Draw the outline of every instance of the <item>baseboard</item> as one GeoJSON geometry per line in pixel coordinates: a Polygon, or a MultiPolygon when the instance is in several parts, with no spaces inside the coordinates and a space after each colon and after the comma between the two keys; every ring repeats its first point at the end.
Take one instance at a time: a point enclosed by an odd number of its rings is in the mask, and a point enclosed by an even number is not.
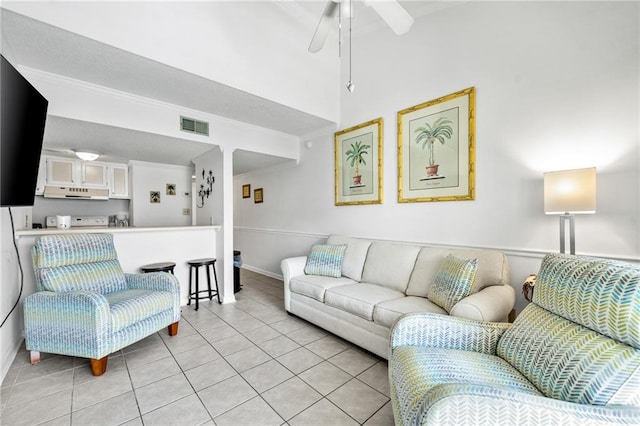
{"type": "Polygon", "coordinates": [[[244,269],[263,275],[279,280],[283,280],[283,276],[280,274],[276,274],[270,271],[265,270],[260,268],[245,264],[241,265],[241,269],[244,269]]]}

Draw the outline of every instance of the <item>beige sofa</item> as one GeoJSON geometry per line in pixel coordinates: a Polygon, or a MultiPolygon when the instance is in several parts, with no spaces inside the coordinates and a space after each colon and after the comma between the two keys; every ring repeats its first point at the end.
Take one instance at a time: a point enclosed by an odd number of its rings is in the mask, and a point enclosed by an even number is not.
{"type": "Polygon", "coordinates": [[[498,251],[469,249],[452,249],[376,241],[331,234],[327,241],[328,245],[346,244],[340,277],[333,277],[305,274],[306,256],[295,257],[284,259],[281,263],[284,280],[285,310],[319,326],[384,358],[388,358],[390,330],[397,319],[404,314],[414,312],[428,312],[486,321],[506,321],[515,303],[515,292],[509,282],[509,272],[507,260],[504,254],[498,251]],[[435,304],[426,297],[445,259],[450,254],[463,259],[477,259],[477,274],[469,296],[464,297],[448,310],[435,304]]]}

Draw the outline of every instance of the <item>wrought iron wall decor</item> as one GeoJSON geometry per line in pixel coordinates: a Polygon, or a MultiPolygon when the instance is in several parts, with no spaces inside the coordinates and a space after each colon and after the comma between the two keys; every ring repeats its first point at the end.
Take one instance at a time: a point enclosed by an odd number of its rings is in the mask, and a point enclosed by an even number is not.
{"type": "Polygon", "coordinates": [[[210,170],[206,176],[204,168],[202,171],[202,178],[204,183],[200,185],[200,189],[198,191],[198,196],[200,199],[200,203],[196,206],[201,209],[204,205],[205,196],[207,199],[212,193],[212,188],[215,181],[212,170],[210,170]],[[209,186],[205,190],[205,182],[209,186]]]}

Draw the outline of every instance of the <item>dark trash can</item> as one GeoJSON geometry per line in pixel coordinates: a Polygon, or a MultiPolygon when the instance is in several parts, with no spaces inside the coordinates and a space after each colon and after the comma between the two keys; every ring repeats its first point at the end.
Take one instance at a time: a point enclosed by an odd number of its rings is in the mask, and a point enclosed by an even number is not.
{"type": "Polygon", "coordinates": [[[240,268],[242,264],[241,251],[235,249],[233,253],[234,255],[233,259],[234,269],[234,293],[238,293],[241,289],[240,274],[240,268]]]}

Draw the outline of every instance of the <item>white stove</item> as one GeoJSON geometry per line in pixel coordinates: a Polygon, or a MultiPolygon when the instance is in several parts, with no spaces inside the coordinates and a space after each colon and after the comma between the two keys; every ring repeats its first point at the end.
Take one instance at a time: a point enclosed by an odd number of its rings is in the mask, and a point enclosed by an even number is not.
{"type": "MultiPolygon", "coordinates": [[[[71,216],[71,227],[82,227],[103,228],[107,228],[109,224],[109,216],[71,216]]],[[[56,216],[46,216],[46,228],[56,228],[56,216]]]]}

